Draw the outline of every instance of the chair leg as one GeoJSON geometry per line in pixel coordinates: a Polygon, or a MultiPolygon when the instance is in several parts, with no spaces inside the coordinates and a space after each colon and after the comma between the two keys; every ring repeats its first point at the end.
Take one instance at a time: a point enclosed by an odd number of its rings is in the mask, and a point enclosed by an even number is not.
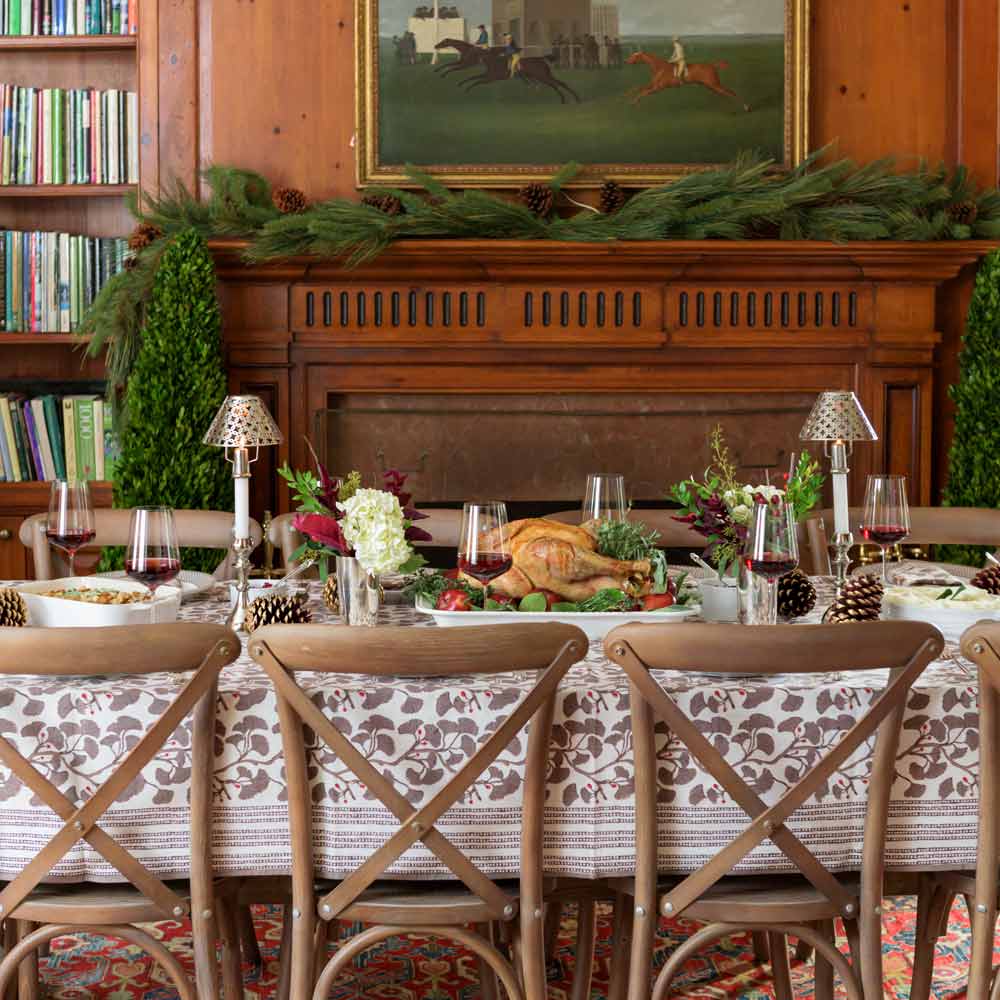
{"type": "MultiPolygon", "coordinates": [[[[14,920],[5,920],[3,923],[3,954],[7,953],[15,946],[17,939],[17,928],[14,920]]],[[[17,981],[13,976],[5,991],[3,1000],[17,1000],[17,981]]]]}
{"type": "Polygon", "coordinates": [[[796,961],[803,963],[809,962],[813,955],[814,948],[807,942],[800,940],[796,942],[795,951],[795,957],[796,961]]]}
{"type": "Polygon", "coordinates": [[[220,899],[217,908],[219,912],[218,927],[222,945],[222,973],[223,995],[226,1000],[242,1000],[244,993],[240,940],[237,922],[235,902],[229,899],[220,899]]]}
{"type": "MultiPolygon", "coordinates": [[[[481,957],[477,957],[480,983],[480,990],[481,1000],[499,1000],[498,984],[495,973],[489,964],[481,957]]],[[[475,930],[495,947],[496,943],[493,924],[477,924],[475,930]]]]}
{"type": "Polygon", "coordinates": [[[247,904],[238,904],[236,910],[236,918],[242,954],[243,962],[256,967],[261,967],[263,960],[256,934],[251,907],[247,904]]]}
{"type": "MultiPolygon", "coordinates": [[[[608,1000],[625,1000],[629,986],[629,966],[635,919],[633,897],[619,892],[615,898],[612,937],[612,951],[610,964],[608,1000]]],[[[653,952],[651,939],[648,952],[649,964],[651,966],[653,952]]]]}
{"type": "Polygon", "coordinates": [[[845,918],[842,922],[848,942],[852,966],[859,983],[863,983],[862,974],[862,952],[860,944],[860,936],[858,924],[856,920],[846,920],[845,918]]]}
{"type": "MultiPolygon", "coordinates": [[[[18,969],[18,1000],[39,1000],[40,996],[39,981],[38,956],[37,951],[32,951],[22,961],[18,969]]],[[[36,925],[29,921],[17,920],[16,924],[18,941],[22,939],[36,929],[36,925]]]]}
{"type": "Polygon", "coordinates": [[[547,961],[554,960],[558,943],[558,938],[564,912],[564,906],[562,900],[554,900],[546,905],[545,911],[544,940],[545,956],[547,961]]]}
{"type": "Polygon", "coordinates": [[[928,1000],[931,993],[936,942],[945,926],[954,896],[943,886],[936,883],[932,876],[922,874],[919,881],[916,933],[914,945],[913,970],[909,1000],[928,1000]]]}
{"type": "Polygon", "coordinates": [[[768,932],[767,936],[776,1000],[792,1000],[791,974],[787,940],[784,934],[780,932],[768,932]]]}
{"type": "Polygon", "coordinates": [[[578,903],[578,915],[574,971],[571,1000],[590,1000],[594,955],[596,912],[596,902],[592,899],[581,898],[578,903]]]}
{"type": "Polygon", "coordinates": [[[291,992],[292,954],[292,932],[291,905],[287,904],[282,907],[282,930],[278,949],[279,972],[275,996],[275,1000],[289,1000],[291,992]]]}
{"type": "MultiPolygon", "coordinates": [[[[815,952],[814,995],[816,1000],[833,1000],[834,994],[834,971],[832,966],[819,952],[815,952]]],[[[836,946],[835,921],[820,921],[817,926],[818,931],[834,946],[836,946]]]]}
{"type": "Polygon", "coordinates": [[[762,931],[754,931],[752,934],[752,946],[755,962],[762,965],[769,962],[770,956],[767,933],[762,931]]]}

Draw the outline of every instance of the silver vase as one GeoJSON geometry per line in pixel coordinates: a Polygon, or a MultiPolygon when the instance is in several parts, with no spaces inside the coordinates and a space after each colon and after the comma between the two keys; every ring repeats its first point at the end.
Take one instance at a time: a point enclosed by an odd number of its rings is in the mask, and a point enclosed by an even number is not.
{"type": "Polygon", "coordinates": [[[372,627],[376,625],[381,597],[381,590],[378,577],[364,569],[355,557],[337,556],[336,561],[337,587],[341,618],[346,625],[372,627]]]}

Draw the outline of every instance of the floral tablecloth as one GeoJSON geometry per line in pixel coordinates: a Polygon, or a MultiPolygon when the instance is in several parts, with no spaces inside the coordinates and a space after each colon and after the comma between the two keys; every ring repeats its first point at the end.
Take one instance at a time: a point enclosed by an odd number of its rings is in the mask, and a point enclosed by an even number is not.
{"type": "MultiPolygon", "coordinates": [[[[586,660],[569,673],[559,693],[552,739],[556,753],[546,807],[545,867],[552,874],[593,877],[631,873],[633,795],[627,685],[594,643],[586,660]]],[[[887,865],[904,870],[969,867],[974,864],[978,766],[975,674],[953,646],[919,680],[909,699],[888,830],[887,865]]],[[[529,682],[515,678],[393,682],[307,674],[299,678],[351,738],[415,806],[431,796],[517,700],[529,682]]],[[[884,671],[859,674],[771,678],[766,684],[739,676],[661,675],[674,697],[765,800],[773,800],[854,722],[885,682],[884,671]]],[[[0,731],[72,798],[84,798],[139,736],[180,682],[166,675],[102,680],[7,678],[0,690],[0,731]]],[[[215,857],[219,873],[256,875],[288,872],[290,865],[285,786],[274,696],[263,674],[246,655],[223,672],[218,707],[219,726],[214,777],[215,857]]],[[[182,728],[102,820],[102,825],[158,874],[178,877],[186,872],[190,762],[188,734],[182,728]]],[[[746,824],[745,816],[664,730],[658,750],[660,782],[660,854],[662,871],[683,872],[699,866],[746,824]]],[[[520,791],[525,743],[522,738],[443,818],[439,827],[483,869],[496,876],[516,874],[520,791]]],[[[320,752],[313,796],[318,827],[317,854],[321,875],[338,878],[356,866],[396,828],[392,817],[331,754],[320,752]]],[[[827,865],[846,870],[860,865],[868,755],[861,750],[790,825],[827,865]]],[[[61,825],[12,775],[0,769],[0,879],[15,874],[61,825]]],[[[59,866],[57,875],[72,880],[114,881],[116,873],[82,841],[59,866]]],[[[229,597],[220,586],[210,596],[183,605],[184,620],[224,621],[229,597]]],[[[393,871],[411,876],[441,876],[439,861],[419,844],[400,859],[393,871]]],[[[743,862],[742,871],[786,870],[785,857],[765,843],[743,862]]],[[[386,623],[411,627],[428,624],[410,608],[391,606],[382,611],[386,623]]],[[[329,619],[314,584],[311,603],[316,621],[329,619]]],[[[739,670],[738,644],[734,643],[732,668],[739,670]]]]}

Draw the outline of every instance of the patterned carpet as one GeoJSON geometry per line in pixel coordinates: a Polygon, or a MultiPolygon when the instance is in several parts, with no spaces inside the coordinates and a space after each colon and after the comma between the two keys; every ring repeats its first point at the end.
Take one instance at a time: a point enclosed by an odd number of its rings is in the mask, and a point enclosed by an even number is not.
{"type": "MultiPolygon", "coordinates": [[[[372,950],[358,962],[350,975],[340,978],[331,996],[337,1000],[475,1000],[479,995],[477,965],[468,953],[447,943],[426,938],[409,941],[391,940],[372,950]]],[[[137,948],[83,937],[59,938],[42,970],[49,1000],[167,1000],[175,994],[161,971],[137,948]]],[[[707,954],[690,961],[674,993],[703,1000],[754,1000],[771,996],[767,970],[754,966],[746,937],[723,941],[707,954]]],[[[904,1000],[908,997],[915,918],[912,899],[903,898],[885,906],[885,972],[888,1000],[904,1000]]],[[[947,936],[939,942],[935,971],[935,1000],[964,996],[969,937],[965,909],[955,907],[947,936]]],[[[273,996],[278,967],[277,955],[280,932],[280,911],[259,907],[255,912],[258,936],[264,956],[264,970],[247,970],[248,994],[254,1000],[273,996]]],[[[551,970],[550,1000],[568,999],[574,959],[572,945],[575,923],[570,917],[562,928],[557,958],[551,970]]],[[[591,1000],[604,1000],[608,973],[610,924],[605,913],[599,919],[599,944],[591,1000]]],[[[190,927],[181,923],[158,924],[153,932],[184,957],[189,953],[190,927]]],[[[812,997],[812,964],[792,963],[797,1000],[812,997]]],[[[689,924],[663,924],[664,952],[689,933],[689,924]]]]}

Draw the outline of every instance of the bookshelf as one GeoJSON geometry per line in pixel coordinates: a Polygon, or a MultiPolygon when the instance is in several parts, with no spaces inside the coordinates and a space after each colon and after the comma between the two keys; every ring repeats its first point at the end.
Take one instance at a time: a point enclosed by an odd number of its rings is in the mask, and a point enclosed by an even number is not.
{"type": "MultiPolygon", "coordinates": [[[[41,88],[87,88],[141,92],[140,62],[145,54],[156,63],[159,0],[139,0],[138,35],[0,36],[0,79],[2,83],[41,88]]],[[[0,230],[65,232],[103,237],[125,237],[134,225],[125,203],[125,196],[136,190],[137,185],[62,185],[0,185],[0,230]]],[[[101,359],[87,359],[82,354],[83,337],[65,332],[0,331],[0,367],[6,392],[12,386],[28,394],[49,392],[51,386],[91,385],[104,376],[101,359]]],[[[50,486],[45,482],[0,482],[0,580],[30,576],[30,556],[17,537],[22,519],[47,508],[50,486]]],[[[146,177],[145,165],[157,163],[158,146],[155,126],[143,142],[142,129],[150,114],[140,93],[140,182],[146,177]]],[[[110,506],[113,496],[110,482],[90,483],[94,505],[110,506]]],[[[155,183],[155,165],[149,178],[155,183]]]]}

